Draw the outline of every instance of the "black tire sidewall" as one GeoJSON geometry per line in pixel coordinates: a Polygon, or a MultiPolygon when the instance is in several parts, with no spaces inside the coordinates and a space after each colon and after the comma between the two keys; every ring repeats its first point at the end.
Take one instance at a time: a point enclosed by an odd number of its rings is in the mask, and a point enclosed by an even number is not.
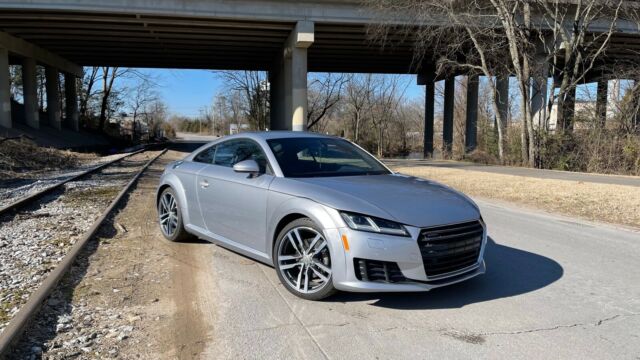
{"type": "Polygon", "coordinates": [[[281,244],[284,240],[285,235],[292,229],[298,227],[310,227],[317,231],[325,237],[325,241],[327,241],[324,231],[309,218],[300,218],[293,221],[286,225],[279,233],[274,246],[272,256],[276,273],[280,281],[287,290],[298,297],[308,300],[320,300],[328,297],[334,294],[337,291],[333,285],[333,258],[330,247],[328,246],[331,263],[332,273],[330,281],[319,291],[309,294],[301,293],[291,287],[284,278],[278,266],[278,254],[281,244]]]}
{"type": "Polygon", "coordinates": [[[158,219],[159,222],[160,202],[162,198],[165,194],[170,193],[176,201],[177,205],[178,224],[176,230],[172,236],[167,236],[161,228],[160,230],[163,236],[168,240],[174,242],[178,242],[187,239],[189,235],[184,228],[183,223],[182,214],[178,197],[177,198],[175,191],[169,187],[162,191],[157,205],[158,219]]]}

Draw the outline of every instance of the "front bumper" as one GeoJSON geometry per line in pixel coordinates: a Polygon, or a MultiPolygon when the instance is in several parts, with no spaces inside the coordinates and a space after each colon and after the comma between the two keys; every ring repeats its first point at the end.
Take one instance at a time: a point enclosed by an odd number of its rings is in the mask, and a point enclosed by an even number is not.
{"type": "Polygon", "coordinates": [[[418,241],[421,228],[406,227],[412,236],[408,237],[393,236],[352,230],[347,227],[329,230],[325,235],[331,239],[332,249],[333,281],[336,288],[340,290],[358,292],[411,292],[428,291],[432,289],[461,282],[485,273],[486,269],[483,256],[487,240],[487,233],[485,227],[478,261],[472,265],[457,271],[433,277],[427,277],[418,241]],[[406,280],[401,282],[367,281],[357,279],[354,262],[356,258],[396,263],[406,280]],[[342,239],[343,234],[347,238],[350,250],[346,251],[342,239]]]}

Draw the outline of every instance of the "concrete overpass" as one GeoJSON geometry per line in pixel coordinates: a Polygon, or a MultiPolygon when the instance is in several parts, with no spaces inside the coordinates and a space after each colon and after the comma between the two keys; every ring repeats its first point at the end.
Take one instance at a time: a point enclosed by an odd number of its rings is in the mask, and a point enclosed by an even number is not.
{"type": "MultiPolygon", "coordinates": [[[[48,113],[50,123],[58,128],[65,124],[77,128],[77,103],[74,77],[80,75],[81,66],[113,66],[155,68],[262,70],[269,72],[272,94],[271,129],[305,130],[307,98],[307,72],[419,73],[419,83],[427,86],[425,152],[432,149],[434,111],[434,73],[411,66],[413,44],[400,35],[391,35],[395,46],[383,49],[367,40],[366,26],[373,21],[372,16],[362,9],[360,0],[140,0],[36,0],[22,1],[0,0],[0,126],[12,127],[9,102],[7,64],[22,64],[25,79],[24,96],[27,123],[35,128],[39,126],[35,88],[35,64],[45,65],[47,72],[48,104],[57,104],[57,72],[65,72],[68,115],[64,121],[55,105],[48,113]]],[[[640,48],[634,25],[627,26],[633,34],[617,34],[609,56],[636,59],[635,51],[640,48]]],[[[448,77],[445,88],[444,142],[450,145],[453,135],[453,110],[454,80],[448,77]]],[[[477,110],[477,81],[473,80],[468,93],[467,125],[469,146],[474,147],[477,110]]],[[[508,78],[499,79],[501,89],[507,92],[508,78]]]]}

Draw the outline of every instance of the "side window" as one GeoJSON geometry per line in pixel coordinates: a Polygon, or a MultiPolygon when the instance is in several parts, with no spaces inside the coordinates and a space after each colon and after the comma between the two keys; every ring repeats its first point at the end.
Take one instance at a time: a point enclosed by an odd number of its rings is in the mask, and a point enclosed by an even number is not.
{"type": "Polygon", "coordinates": [[[199,153],[194,157],[194,161],[204,163],[213,164],[214,156],[215,155],[217,146],[215,145],[204,150],[199,153]]]}
{"type": "Polygon", "coordinates": [[[219,144],[216,154],[214,164],[227,167],[232,167],[237,161],[235,161],[237,148],[239,144],[239,140],[231,140],[219,144]]]}
{"type": "Polygon", "coordinates": [[[240,139],[238,140],[232,140],[218,145],[217,151],[215,154],[215,165],[230,167],[241,161],[252,159],[256,161],[260,167],[262,173],[269,171],[267,157],[258,144],[250,140],[244,140],[240,139]]]}

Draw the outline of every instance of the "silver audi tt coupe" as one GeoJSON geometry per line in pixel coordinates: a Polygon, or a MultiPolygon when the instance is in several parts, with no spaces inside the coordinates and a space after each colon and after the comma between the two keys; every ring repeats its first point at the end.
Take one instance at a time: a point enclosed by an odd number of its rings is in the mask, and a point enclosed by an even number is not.
{"type": "Polygon", "coordinates": [[[157,194],[157,204],[160,228],[166,239],[177,241],[195,235],[275,267],[279,279],[290,292],[302,298],[316,300],[324,298],[339,290],[362,292],[424,291],[470,279],[485,272],[483,253],[487,239],[485,226],[478,208],[468,197],[443,185],[427,180],[395,173],[357,145],[340,138],[302,132],[274,132],[246,133],[221,138],[200,148],[182,160],[168,165],[161,178],[157,194]]]}

